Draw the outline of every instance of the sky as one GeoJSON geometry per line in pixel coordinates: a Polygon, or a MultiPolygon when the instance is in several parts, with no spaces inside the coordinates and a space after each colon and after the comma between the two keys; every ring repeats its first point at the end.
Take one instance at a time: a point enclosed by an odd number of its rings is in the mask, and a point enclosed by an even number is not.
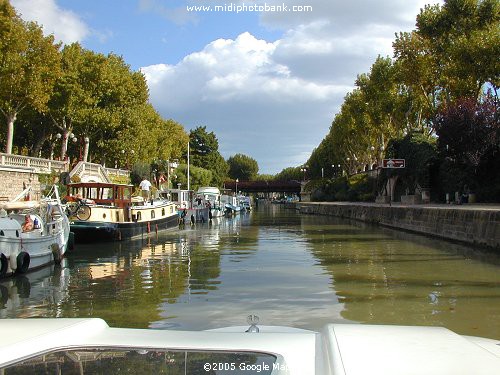
{"type": "Polygon", "coordinates": [[[90,0],[9,0],[25,20],[36,21],[46,33],[65,43],[79,42],[83,47],[100,53],[121,55],[132,70],[141,70],[146,77],[150,93],[150,101],[163,118],[178,121],[187,131],[204,125],[218,137],[220,153],[226,158],[240,152],[258,161],[259,173],[274,174],[285,168],[303,165],[325,136],[347,93],[352,91],[357,74],[367,73],[378,55],[393,57],[392,44],[396,32],[414,30],[416,16],[425,4],[442,4],[440,0],[232,0],[90,0]]]}

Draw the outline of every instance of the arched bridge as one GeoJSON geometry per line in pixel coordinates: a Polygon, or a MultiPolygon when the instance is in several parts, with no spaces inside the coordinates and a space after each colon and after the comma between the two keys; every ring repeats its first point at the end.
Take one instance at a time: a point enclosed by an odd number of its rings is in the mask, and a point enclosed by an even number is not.
{"type": "Polygon", "coordinates": [[[298,181],[240,181],[236,183],[235,181],[226,181],[224,185],[226,189],[236,191],[236,190],[247,193],[271,193],[275,192],[280,193],[294,193],[299,194],[301,191],[301,183],[298,181]]]}

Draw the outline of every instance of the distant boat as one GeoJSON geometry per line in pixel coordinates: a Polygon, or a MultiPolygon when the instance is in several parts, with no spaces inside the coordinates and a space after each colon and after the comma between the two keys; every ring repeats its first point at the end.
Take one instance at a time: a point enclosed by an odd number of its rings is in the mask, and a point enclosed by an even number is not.
{"type": "Polygon", "coordinates": [[[193,202],[193,208],[202,207],[207,207],[210,209],[209,214],[209,219],[220,217],[224,215],[224,207],[221,201],[221,194],[219,189],[215,187],[200,187],[196,193],[193,202]]]}
{"type": "Polygon", "coordinates": [[[237,197],[233,195],[222,195],[221,197],[221,201],[224,207],[225,211],[226,214],[231,215],[235,214],[240,213],[241,209],[241,207],[239,204],[237,197]]]}
{"type": "Polygon", "coordinates": [[[240,206],[242,211],[251,211],[252,207],[251,200],[252,199],[248,196],[239,195],[237,198],[239,206],[240,206]]]}
{"type": "Polygon", "coordinates": [[[22,274],[52,263],[59,263],[66,252],[69,244],[70,232],[69,221],[59,198],[57,189],[55,186],[52,191],[54,196],[35,201],[13,201],[0,203],[0,277],[15,274],[22,274]]]}
{"type": "Polygon", "coordinates": [[[146,234],[160,230],[176,227],[178,223],[178,216],[175,203],[162,198],[158,198],[145,201],[142,197],[132,197],[133,185],[91,182],[68,184],[70,196],[66,198],[73,202],[67,204],[70,212],[70,219],[71,231],[75,233],[75,242],[122,240],[146,234]]]}

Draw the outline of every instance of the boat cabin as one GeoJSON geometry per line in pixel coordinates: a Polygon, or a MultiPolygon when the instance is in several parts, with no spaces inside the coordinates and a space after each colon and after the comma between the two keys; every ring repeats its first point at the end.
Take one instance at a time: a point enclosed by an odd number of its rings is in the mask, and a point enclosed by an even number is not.
{"type": "Polygon", "coordinates": [[[132,193],[134,189],[134,185],[94,182],[86,182],[84,183],[72,183],[67,185],[68,189],[68,196],[64,198],[68,201],[75,201],[81,199],[94,203],[97,205],[124,208],[132,205],[132,193]]]}

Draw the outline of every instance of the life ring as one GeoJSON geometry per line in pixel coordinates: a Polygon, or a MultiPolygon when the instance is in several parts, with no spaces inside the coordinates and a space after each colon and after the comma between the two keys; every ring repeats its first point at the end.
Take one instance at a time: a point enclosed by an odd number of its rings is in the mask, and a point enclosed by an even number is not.
{"type": "Polygon", "coordinates": [[[2,252],[0,255],[0,277],[4,277],[6,275],[9,265],[9,263],[7,258],[2,252]]]}
{"type": "Polygon", "coordinates": [[[21,274],[25,273],[28,271],[30,263],[30,257],[28,253],[23,251],[18,254],[16,259],[17,263],[16,273],[21,274]]]}
{"type": "Polygon", "coordinates": [[[59,264],[61,263],[62,257],[61,250],[58,244],[57,243],[53,243],[51,246],[52,253],[53,255],[53,259],[54,263],[58,265],[59,264]]]}

